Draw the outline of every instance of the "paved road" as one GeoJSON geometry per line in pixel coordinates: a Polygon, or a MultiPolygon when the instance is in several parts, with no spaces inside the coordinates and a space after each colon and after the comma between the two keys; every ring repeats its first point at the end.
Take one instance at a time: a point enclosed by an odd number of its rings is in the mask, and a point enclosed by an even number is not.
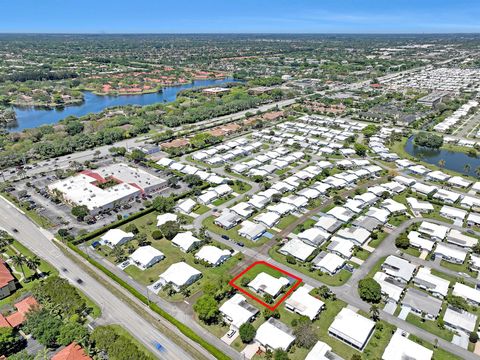
{"type": "MultiPolygon", "coordinates": [[[[150,350],[155,354],[158,353],[152,343],[156,340],[165,347],[166,351],[157,358],[177,360],[193,359],[193,357],[159,331],[126,303],[120,300],[105,287],[89,275],[78,265],[63,253],[51,240],[53,236],[45,230],[39,228],[34,224],[23,214],[2,197],[0,197],[0,226],[8,231],[13,227],[18,229],[19,233],[14,234],[18,240],[36,254],[50,263],[59,270],[61,276],[69,279],[72,284],[76,286],[102,308],[102,316],[99,323],[113,323],[120,324],[150,350]],[[76,283],[77,277],[83,280],[82,286],[76,283]],[[69,272],[62,272],[62,268],[66,268],[69,272]]],[[[207,358],[214,358],[197,344],[189,341],[199,351],[207,358]]],[[[80,257],[78,262],[85,261],[80,257]]]]}

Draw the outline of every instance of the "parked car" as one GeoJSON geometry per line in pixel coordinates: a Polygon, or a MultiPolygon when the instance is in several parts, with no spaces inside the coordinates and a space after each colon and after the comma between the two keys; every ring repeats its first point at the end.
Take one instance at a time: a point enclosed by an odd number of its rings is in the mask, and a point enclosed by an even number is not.
{"type": "Polygon", "coordinates": [[[222,238],[226,240],[229,240],[230,239],[229,236],[225,235],[221,235],[222,238]]]}
{"type": "Polygon", "coordinates": [[[232,329],[231,328],[227,334],[226,333],[227,338],[231,338],[236,334],[236,330],[232,329]]]}

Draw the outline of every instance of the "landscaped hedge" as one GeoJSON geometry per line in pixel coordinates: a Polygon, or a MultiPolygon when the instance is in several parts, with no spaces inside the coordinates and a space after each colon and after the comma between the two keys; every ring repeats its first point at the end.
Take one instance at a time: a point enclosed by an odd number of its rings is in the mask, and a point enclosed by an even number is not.
{"type": "Polygon", "coordinates": [[[179,329],[180,332],[200,345],[219,360],[226,360],[230,359],[229,357],[198,335],[191,329],[187,326],[162,309],[156,303],[150,303],[146,297],[133,287],[99,263],[85,254],[72,243],[67,243],[68,247],[74,251],[100,270],[109,277],[127,290],[138,299],[149,306],[154,311],[179,329]]]}

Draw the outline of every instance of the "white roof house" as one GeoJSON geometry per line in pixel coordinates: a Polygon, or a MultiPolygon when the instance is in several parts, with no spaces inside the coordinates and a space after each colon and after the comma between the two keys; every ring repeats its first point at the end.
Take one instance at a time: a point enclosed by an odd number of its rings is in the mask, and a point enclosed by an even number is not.
{"type": "Polygon", "coordinates": [[[405,288],[398,286],[398,282],[393,281],[388,275],[382,272],[377,272],[373,277],[376,282],[380,285],[382,293],[386,295],[390,299],[394,300],[396,303],[400,300],[402,293],[405,288]]]}
{"type": "Polygon", "coordinates": [[[340,206],[336,206],[327,212],[327,215],[330,215],[343,222],[347,222],[351,220],[355,215],[355,213],[350,210],[340,206]]]}
{"type": "Polygon", "coordinates": [[[355,245],[352,241],[342,238],[335,236],[333,236],[330,243],[327,248],[328,251],[336,254],[346,259],[350,259],[352,257],[355,245]]]}
{"type": "Polygon", "coordinates": [[[209,190],[197,197],[198,202],[205,205],[210,204],[210,203],[218,198],[218,194],[214,191],[213,190],[209,190]]]}
{"type": "Polygon", "coordinates": [[[446,241],[453,244],[466,248],[471,248],[474,246],[478,243],[478,239],[471,236],[468,236],[461,232],[455,229],[451,229],[447,237],[446,241]]]}
{"type": "Polygon", "coordinates": [[[417,266],[411,263],[407,260],[400,258],[396,256],[391,255],[387,257],[382,265],[382,271],[400,281],[406,283],[411,279],[417,266]]]}
{"type": "Polygon", "coordinates": [[[135,235],[131,232],[128,233],[120,229],[109,229],[101,238],[102,242],[106,245],[113,248],[115,246],[120,246],[124,244],[134,238],[135,235]]]}
{"type": "Polygon", "coordinates": [[[448,292],[450,283],[449,281],[442,278],[431,273],[431,269],[427,267],[421,267],[414,278],[413,281],[417,286],[429,292],[434,296],[442,298],[446,296],[448,292]]]}
{"type": "Polygon", "coordinates": [[[380,205],[380,207],[385,209],[389,211],[389,212],[393,214],[400,213],[405,213],[407,210],[406,206],[392,199],[385,199],[380,205]]]}
{"type": "Polygon", "coordinates": [[[363,202],[371,205],[377,201],[379,197],[375,194],[371,192],[365,192],[365,193],[360,195],[356,195],[354,198],[355,200],[359,200],[363,202]]]}
{"type": "Polygon", "coordinates": [[[160,283],[164,286],[171,283],[173,289],[178,292],[184,287],[192,284],[199,279],[202,275],[202,273],[188,264],[184,262],[178,262],[170,265],[168,269],[160,275],[160,283]]]}
{"type": "Polygon", "coordinates": [[[444,323],[447,327],[463,331],[468,334],[476,330],[477,315],[471,313],[463,310],[449,307],[448,306],[443,318],[444,323]]]}
{"type": "Polygon", "coordinates": [[[249,204],[254,207],[258,209],[263,209],[270,201],[270,199],[268,197],[259,195],[260,194],[254,194],[248,201],[249,204]]]}
{"type": "Polygon", "coordinates": [[[467,208],[479,208],[480,206],[480,199],[477,197],[469,196],[465,196],[461,199],[460,204],[461,206],[467,208]]]}
{"type": "Polygon", "coordinates": [[[175,246],[179,247],[182,251],[187,252],[191,250],[196,247],[197,244],[201,243],[201,240],[197,239],[193,234],[191,231],[186,231],[188,232],[179,233],[172,239],[171,243],[175,246]]]}
{"type": "Polygon", "coordinates": [[[282,216],[287,214],[290,213],[295,210],[295,207],[293,205],[285,203],[286,202],[280,202],[273,205],[268,206],[267,209],[268,210],[277,213],[282,216]]]}
{"type": "Polygon", "coordinates": [[[423,184],[423,183],[418,182],[413,185],[412,185],[411,189],[416,192],[425,195],[427,195],[434,192],[439,189],[436,186],[423,184]]]}
{"type": "Polygon", "coordinates": [[[438,190],[433,196],[433,198],[442,200],[444,202],[452,204],[458,200],[461,196],[461,195],[455,192],[444,189],[438,189],[438,190]]]}
{"type": "Polygon", "coordinates": [[[456,283],[453,288],[452,294],[464,298],[471,303],[475,305],[479,305],[480,303],[480,291],[472,287],[460,283],[456,283]]]}
{"type": "Polygon", "coordinates": [[[291,296],[285,301],[285,306],[287,309],[309,318],[313,321],[317,316],[320,312],[324,306],[324,302],[309,294],[312,289],[312,287],[308,285],[304,285],[293,292],[291,296]]]}
{"type": "Polygon", "coordinates": [[[467,215],[467,211],[453,207],[445,205],[440,209],[440,214],[443,216],[456,220],[461,220],[463,221],[467,215]]]}
{"type": "Polygon", "coordinates": [[[290,329],[285,325],[279,321],[271,317],[258,328],[254,340],[259,344],[266,349],[274,350],[279,349],[288,350],[291,345],[294,341],[295,337],[290,329]]]}
{"type": "Polygon", "coordinates": [[[280,292],[283,287],[289,285],[289,280],[284,277],[276,278],[264,272],[260,272],[247,286],[254,291],[260,294],[268,294],[275,298],[280,292]]]}
{"type": "Polygon", "coordinates": [[[375,328],[375,322],[356,313],[348,308],[343,308],[337,315],[328,329],[329,334],[343,341],[357,349],[363,350],[370,338],[375,328]]]}
{"type": "Polygon", "coordinates": [[[412,211],[421,213],[425,212],[427,213],[433,211],[434,209],[433,205],[430,202],[417,200],[416,198],[412,197],[407,197],[406,200],[412,211]]]}
{"type": "Polygon", "coordinates": [[[193,199],[189,198],[188,198],[184,200],[178,203],[177,202],[176,208],[177,210],[186,214],[189,214],[193,209],[196,205],[196,203],[193,199]]]}
{"type": "Polygon", "coordinates": [[[301,261],[306,261],[309,256],[317,249],[312,246],[305,243],[297,238],[295,238],[290,240],[282,246],[279,250],[279,252],[285,255],[290,255],[301,261]]]}
{"type": "Polygon", "coordinates": [[[221,249],[215,246],[205,245],[195,254],[195,258],[205,261],[213,266],[217,266],[221,264],[229,258],[231,257],[231,252],[226,249],[221,249]]]}
{"type": "Polygon", "coordinates": [[[157,227],[159,227],[166,223],[167,222],[172,221],[176,222],[178,217],[177,216],[176,214],[170,213],[166,213],[157,216],[157,227]]]}
{"type": "Polygon", "coordinates": [[[434,251],[434,254],[441,257],[444,260],[452,263],[461,264],[464,262],[467,255],[467,251],[456,246],[449,245],[442,243],[438,243],[434,251]]]}
{"type": "Polygon", "coordinates": [[[134,263],[136,265],[141,269],[146,269],[152,266],[166,257],[161,251],[149,245],[146,246],[142,246],[136,249],[129,257],[134,263]]]}
{"type": "Polygon", "coordinates": [[[330,233],[334,232],[342,226],[342,222],[334,217],[332,216],[321,216],[319,220],[315,223],[315,227],[317,227],[326,231],[330,233]]]}
{"type": "Polygon", "coordinates": [[[441,240],[445,239],[447,233],[448,233],[449,229],[448,227],[441,225],[439,225],[425,221],[423,221],[420,226],[418,230],[418,232],[425,234],[429,236],[434,240],[441,240]]]}
{"type": "Polygon", "coordinates": [[[450,184],[456,187],[461,187],[465,188],[471,185],[472,183],[472,182],[467,180],[460,176],[454,176],[449,179],[446,181],[450,184]]]}
{"type": "Polygon", "coordinates": [[[390,215],[390,212],[387,210],[382,208],[378,208],[373,206],[369,208],[370,209],[366,212],[365,216],[370,217],[376,219],[383,224],[387,222],[390,215]]]}
{"type": "Polygon", "coordinates": [[[407,236],[409,240],[411,246],[425,251],[430,252],[433,248],[435,244],[435,242],[429,239],[424,239],[426,238],[422,237],[420,233],[416,231],[411,231],[407,236]]]}
{"type": "Polygon", "coordinates": [[[478,213],[471,212],[468,216],[467,219],[467,224],[470,226],[480,225],[480,214],[478,213]]]}
{"type": "Polygon", "coordinates": [[[345,259],[333,253],[320,253],[313,261],[314,267],[318,269],[331,275],[335,274],[342,268],[345,263],[345,259]]]}
{"type": "Polygon", "coordinates": [[[265,232],[266,228],[261,224],[259,224],[246,220],[241,223],[241,227],[238,231],[239,235],[248,239],[254,241],[261,237],[265,232]]]}
{"type": "Polygon", "coordinates": [[[251,205],[246,202],[241,202],[231,207],[230,210],[234,212],[240,216],[244,218],[249,218],[247,217],[251,216],[254,211],[251,205]]]}
{"type": "Polygon", "coordinates": [[[339,230],[336,234],[338,236],[351,241],[360,246],[367,242],[370,237],[371,233],[367,230],[361,227],[352,227],[348,228],[343,228],[339,230]]]}
{"type": "Polygon", "coordinates": [[[323,342],[319,341],[317,341],[317,342],[306,356],[305,360],[330,360],[335,359],[340,360],[343,359],[337,356],[332,352],[332,348],[327,344],[323,342]]]}
{"type": "Polygon", "coordinates": [[[263,225],[268,228],[272,228],[279,221],[281,217],[278,213],[268,211],[264,213],[261,213],[254,218],[254,221],[263,225]]]}
{"type": "Polygon", "coordinates": [[[237,293],[231,298],[224,303],[222,305],[219,309],[224,319],[234,327],[239,329],[241,325],[250,321],[254,318],[259,311],[257,308],[249,304],[246,299],[243,295],[237,293]]]}
{"type": "Polygon", "coordinates": [[[407,359],[424,360],[431,360],[433,355],[433,351],[411,340],[404,336],[402,336],[403,330],[397,329],[391,339],[382,356],[382,360],[403,360],[407,359]]]}
{"type": "Polygon", "coordinates": [[[297,235],[298,238],[304,242],[308,244],[316,247],[321,245],[324,242],[329,239],[331,235],[326,231],[322,229],[315,227],[311,228],[303,231],[297,235]]]}

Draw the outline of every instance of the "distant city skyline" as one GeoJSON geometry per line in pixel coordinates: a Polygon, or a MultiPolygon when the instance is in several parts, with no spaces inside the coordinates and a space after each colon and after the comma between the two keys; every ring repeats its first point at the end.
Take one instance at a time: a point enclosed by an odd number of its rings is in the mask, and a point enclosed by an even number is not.
{"type": "Polygon", "coordinates": [[[77,2],[66,0],[17,0],[1,2],[0,33],[475,33],[480,32],[480,1],[476,0],[290,0],[245,0],[237,1],[215,0],[189,1],[179,0],[172,2],[145,0],[128,1],[124,0],[84,0],[77,2]]]}

